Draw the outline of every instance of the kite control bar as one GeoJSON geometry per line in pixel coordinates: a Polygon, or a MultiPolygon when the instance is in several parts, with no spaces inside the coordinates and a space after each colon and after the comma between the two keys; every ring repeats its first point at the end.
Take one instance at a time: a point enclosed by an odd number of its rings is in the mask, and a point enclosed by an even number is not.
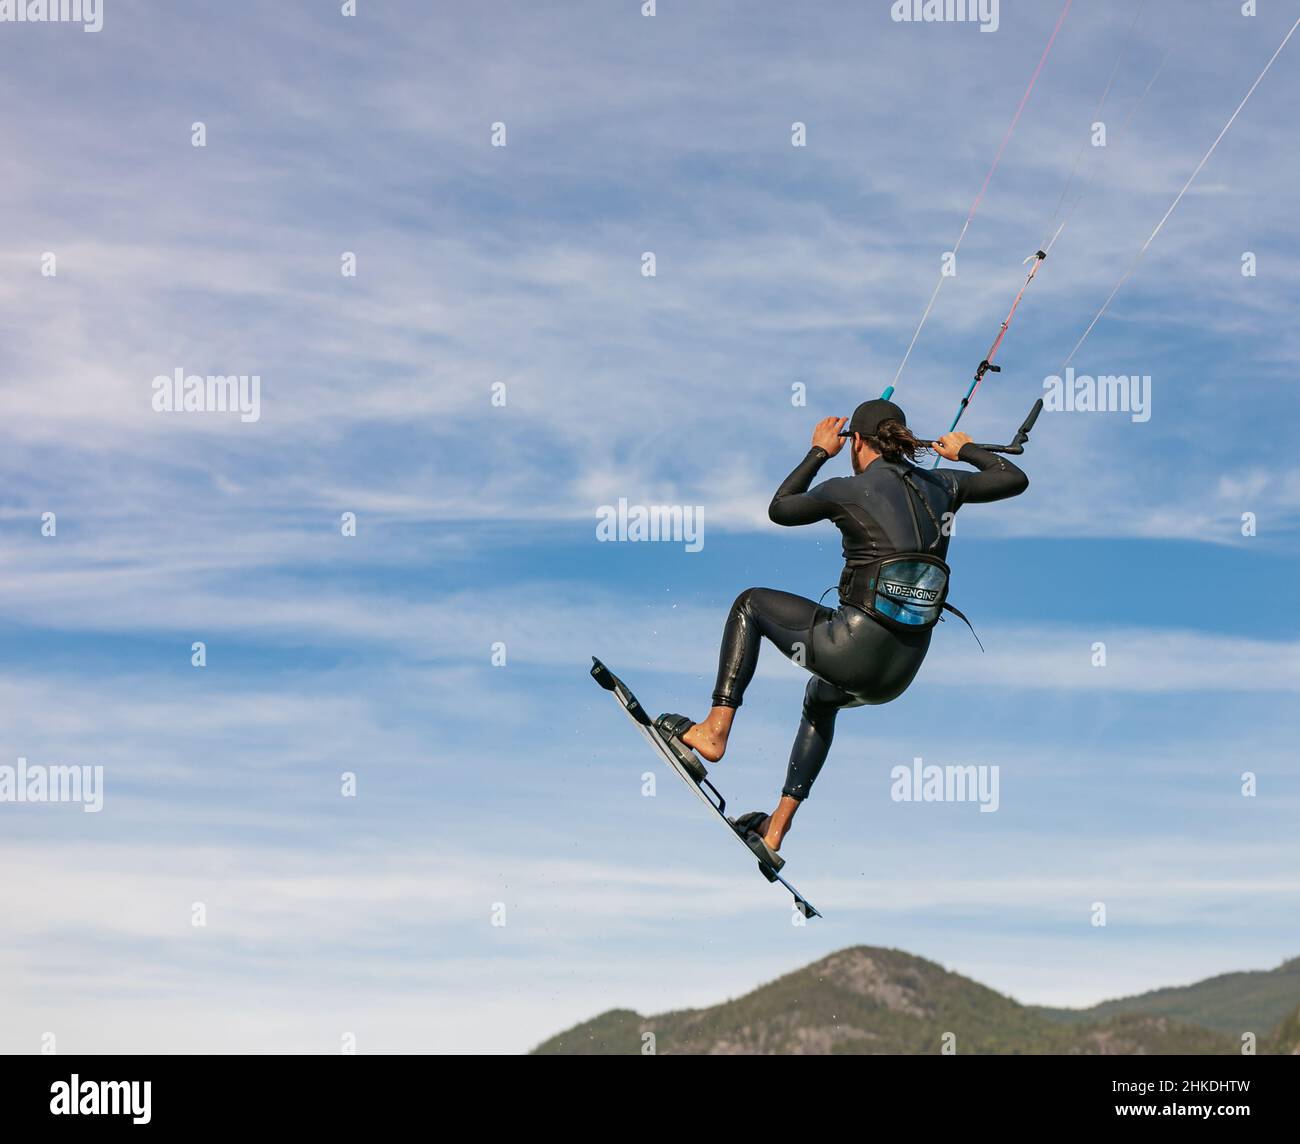
{"type": "MultiPolygon", "coordinates": [[[[1015,455],[1019,455],[1023,453],[1031,431],[1043,407],[1043,400],[1039,397],[1010,443],[1005,445],[987,444],[977,444],[976,447],[990,452],[1015,455]]],[[[922,440],[922,444],[932,446],[934,442],[922,440]]]]}

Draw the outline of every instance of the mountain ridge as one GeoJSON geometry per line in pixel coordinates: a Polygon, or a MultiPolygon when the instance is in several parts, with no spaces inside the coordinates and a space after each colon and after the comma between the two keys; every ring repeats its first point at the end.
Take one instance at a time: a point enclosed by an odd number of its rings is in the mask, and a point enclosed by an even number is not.
{"type": "Polygon", "coordinates": [[[718,1005],[643,1016],[630,1009],[612,1009],[546,1040],[532,1051],[538,1055],[691,1054],[727,1055],[772,1054],[931,1054],[949,1051],[971,1054],[1239,1054],[1242,1032],[1256,1032],[1260,1052],[1300,1052],[1300,957],[1284,963],[1276,970],[1220,975],[1213,990],[1195,992],[1208,982],[1143,993],[1126,1009],[1124,998],[1085,1010],[1059,1010],[1022,1004],[934,962],[900,950],[859,945],[842,949],[718,1005]],[[1225,1022],[1234,988],[1250,1013],[1273,1013],[1266,1028],[1225,1022]],[[1221,1028],[1184,1018],[1180,1011],[1209,1012],[1221,1028]]]}
{"type": "Polygon", "coordinates": [[[1165,987],[1102,1002],[1083,1009],[1047,1007],[1034,1007],[1044,1014],[1065,1022],[1097,1020],[1121,1013],[1142,1013],[1166,1016],[1189,1021],[1220,1032],[1258,1031],[1276,1026],[1283,1016],[1300,1001],[1300,956],[1283,962],[1274,969],[1237,971],[1218,975],[1183,986],[1165,987]]]}

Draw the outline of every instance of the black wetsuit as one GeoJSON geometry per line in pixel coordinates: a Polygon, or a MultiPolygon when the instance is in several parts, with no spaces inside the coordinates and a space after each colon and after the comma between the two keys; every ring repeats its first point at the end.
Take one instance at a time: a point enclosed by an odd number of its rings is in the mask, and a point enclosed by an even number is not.
{"type": "MultiPolygon", "coordinates": [[[[783,795],[805,799],[827,756],[839,708],[885,703],[900,695],[916,676],[930,643],[931,630],[898,633],[842,597],[835,611],[797,595],[767,588],[750,588],[737,597],[725,625],[713,705],[739,707],[756,666],[762,636],[814,674],[806,689],[802,720],[792,749],[783,795]]],[[[830,519],[841,530],[845,562],[849,567],[883,556],[926,549],[943,559],[950,540],[943,518],[967,503],[989,502],[1018,495],[1029,485],[1025,473],[1003,457],[967,443],[958,457],[980,471],[934,470],[877,459],[860,474],[830,479],[809,490],[811,482],[829,455],[816,445],[778,488],[768,511],[772,522],[792,527],[830,519]]]]}

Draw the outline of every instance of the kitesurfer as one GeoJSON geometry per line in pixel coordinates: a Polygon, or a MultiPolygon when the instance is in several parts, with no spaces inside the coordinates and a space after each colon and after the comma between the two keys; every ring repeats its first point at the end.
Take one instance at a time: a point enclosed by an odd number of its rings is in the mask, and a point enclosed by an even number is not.
{"type": "Polygon", "coordinates": [[[713,762],[723,758],[732,722],[756,667],[762,636],[811,673],[779,805],[770,815],[756,810],[734,821],[756,852],[778,868],[784,861],[776,856],[798,807],[808,795],[830,749],[836,715],[841,708],[887,703],[904,692],[917,674],[929,647],[932,629],[945,610],[949,570],[945,562],[953,514],[965,504],[995,501],[1019,495],[1029,486],[1026,474],[1004,457],[977,446],[965,433],[951,432],[931,443],[917,439],[907,427],[904,411],[891,401],[878,398],[859,405],[851,418],[829,417],[816,424],[810,451],[779,487],[768,510],[771,521],[787,527],[831,520],[841,532],[845,565],[839,585],[839,608],[832,609],[797,595],[769,588],[749,588],[737,597],[725,623],[711,713],[699,724],[682,715],[664,714],[655,722],[660,731],[713,762]],[[848,443],[854,475],[829,479],[809,489],[818,471],[848,443]],[[975,472],[918,467],[915,457],[931,448],[945,459],[973,465],[975,472]]]}

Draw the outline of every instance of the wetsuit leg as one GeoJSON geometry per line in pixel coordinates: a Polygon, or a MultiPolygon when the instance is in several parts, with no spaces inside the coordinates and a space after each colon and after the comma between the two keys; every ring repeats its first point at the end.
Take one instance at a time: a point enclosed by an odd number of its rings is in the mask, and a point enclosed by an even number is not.
{"type": "Polygon", "coordinates": [[[824,763],[832,741],[836,714],[841,708],[889,702],[906,690],[919,670],[930,642],[930,631],[900,634],[884,627],[861,610],[846,607],[833,611],[800,596],[771,589],[751,588],[737,598],[728,617],[720,650],[718,678],[713,697],[714,706],[739,707],[756,668],[762,637],[766,637],[784,653],[815,674],[806,689],[801,722],[790,757],[783,794],[801,800],[806,798],[824,763]]]}
{"type": "Polygon", "coordinates": [[[841,708],[864,705],[864,700],[815,676],[810,679],[806,688],[801,721],[791,750],[786,779],[782,794],[801,801],[806,798],[824,763],[832,742],[836,715],[841,708]]]}
{"type": "Polygon", "coordinates": [[[801,721],[791,752],[783,794],[799,800],[807,798],[827,756],[832,740],[836,715],[841,708],[889,702],[907,689],[921,666],[930,642],[930,631],[902,635],[884,627],[859,609],[841,608],[812,631],[813,653],[810,666],[817,675],[809,682],[805,694],[801,721]]]}
{"type": "Polygon", "coordinates": [[[726,621],[719,657],[718,675],[712,699],[714,707],[739,707],[757,664],[761,639],[765,636],[788,657],[797,657],[806,666],[812,654],[812,630],[815,624],[831,619],[833,612],[803,597],[773,589],[751,588],[737,596],[726,621]]]}

